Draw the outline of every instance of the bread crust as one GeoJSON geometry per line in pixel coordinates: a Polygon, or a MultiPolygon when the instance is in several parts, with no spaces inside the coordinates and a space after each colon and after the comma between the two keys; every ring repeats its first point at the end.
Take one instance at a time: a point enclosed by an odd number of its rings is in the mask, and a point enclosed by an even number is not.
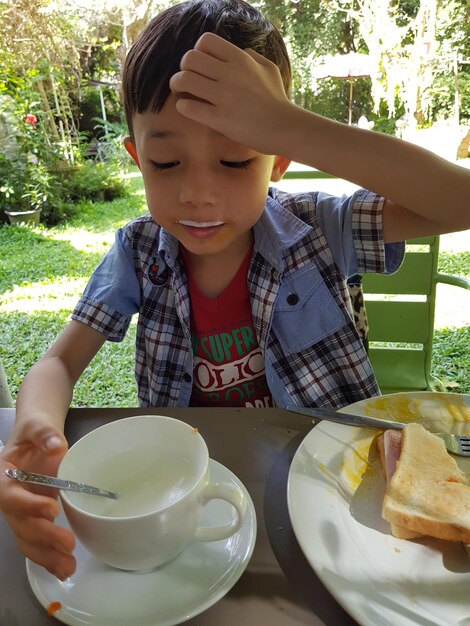
{"type": "Polygon", "coordinates": [[[407,425],[403,431],[401,452],[397,467],[387,486],[382,509],[382,517],[391,524],[393,535],[403,538],[409,538],[426,535],[450,541],[470,542],[470,487],[465,484],[466,477],[459,469],[453,457],[448,454],[443,441],[433,435],[419,424],[412,423],[407,425]]]}
{"type": "Polygon", "coordinates": [[[382,432],[375,437],[375,443],[377,448],[380,461],[384,478],[387,479],[386,471],[385,452],[384,437],[384,433],[382,432]]]}
{"type": "MultiPolygon", "coordinates": [[[[410,539],[417,538],[423,536],[422,534],[398,525],[393,522],[390,522],[390,528],[393,536],[397,538],[406,539],[410,539]]],[[[375,442],[378,450],[379,456],[384,478],[387,480],[386,461],[385,456],[385,452],[384,433],[382,432],[376,437],[375,442]]]]}

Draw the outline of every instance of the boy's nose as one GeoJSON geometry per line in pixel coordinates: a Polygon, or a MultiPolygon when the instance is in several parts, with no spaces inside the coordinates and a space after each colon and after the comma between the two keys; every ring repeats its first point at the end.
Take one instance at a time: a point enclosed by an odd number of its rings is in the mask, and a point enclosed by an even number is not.
{"type": "Polygon", "coordinates": [[[184,175],[180,183],[180,202],[183,204],[191,204],[196,207],[216,203],[217,191],[217,187],[215,179],[212,173],[207,168],[190,168],[184,175]]]}

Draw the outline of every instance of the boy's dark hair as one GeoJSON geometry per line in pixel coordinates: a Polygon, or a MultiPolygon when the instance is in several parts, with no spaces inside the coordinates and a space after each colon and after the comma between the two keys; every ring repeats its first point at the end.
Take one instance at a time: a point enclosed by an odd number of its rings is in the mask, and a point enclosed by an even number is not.
{"type": "Polygon", "coordinates": [[[291,78],[291,68],[285,44],[280,33],[259,11],[242,0],[187,0],[162,12],[152,19],[140,35],[128,53],[124,66],[122,80],[122,89],[124,108],[130,134],[133,135],[133,115],[149,111],[161,111],[170,93],[168,80],[178,71],[182,56],[195,45],[200,36],[205,32],[213,32],[241,48],[252,48],[277,65],[281,73],[285,90],[289,94],[291,78]]]}

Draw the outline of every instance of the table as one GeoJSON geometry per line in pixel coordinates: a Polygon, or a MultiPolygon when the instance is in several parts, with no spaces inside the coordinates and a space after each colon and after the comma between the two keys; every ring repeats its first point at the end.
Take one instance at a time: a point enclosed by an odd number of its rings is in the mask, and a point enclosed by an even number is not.
{"type": "MultiPolygon", "coordinates": [[[[159,408],[155,409],[121,408],[71,408],[66,423],[66,435],[70,444],[91,430],[109,421],[136,414],[159,414],[179,418],[198,428],[207,443],[211,457],[232,470],[246,486],[254,502],[258,524],[258,531],[254,553],[246,570],[238,582],[223,599],[196,617],[186,622],[187,626],[305,626],[357,626],[357,624],[333,598],[313,571],[303,555],[293,532],[288,515],[286,490],[289,466],[296,449],[311,428],[311,419],[280,409],[243,409],[159,408]]],[[[59,621],[48,617],[31,590],[26,575],[24,558],[18,551],[12,534],[4,519],[0,515],[0,626],[46,626],[59,621]]],[[[14,419],[14,409],[0,409],[0,440],[7,441],[14,419]]]]}

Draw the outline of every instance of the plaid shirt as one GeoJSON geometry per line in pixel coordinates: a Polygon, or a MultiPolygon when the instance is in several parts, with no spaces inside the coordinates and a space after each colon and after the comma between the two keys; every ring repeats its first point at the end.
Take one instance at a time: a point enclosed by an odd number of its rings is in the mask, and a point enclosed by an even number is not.
{"type": "MultiPolygon", "coordinates": [[[[339,407],[380,393],[365,350],[356,329],[346,279],[350,274],[370,272],[390,273],[398,269],[403,259],[404,243],[384,245],[382,238],[382,198],[361,189],[349,198],[336,198],[319,192],[289,194],[271,188],[263,214],[254,228],[254,249],[247,280],[252,306],[253,325],[265,360],[266,378],[276,405],[327,406],[339,407]]],[[[135,372],[140,406],[188,406],[192,387],[193,359],[190,336],[190,304],[184,267],[178,255],[179,242],[154,222],[149,215],[132,221],[117,232],[115,244],[95,271],[71,317],[105,334],[112,341],[122,341],[133,313],[138,313],[135,372]]]]}

